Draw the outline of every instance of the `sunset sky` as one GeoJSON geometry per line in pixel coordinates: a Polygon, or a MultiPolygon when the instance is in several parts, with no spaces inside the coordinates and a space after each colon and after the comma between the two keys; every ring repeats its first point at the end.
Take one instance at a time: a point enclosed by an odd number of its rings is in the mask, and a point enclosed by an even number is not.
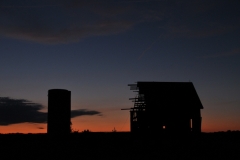
{"type": "Polygon", "coordinates": [[[127,85],[140,81],[179,82],[193,82],[195,88],[204,107],[202,111],[202,131],[207,132],[233,130],[240,130],[240,0],[122,0],[22,0],[0,0],[0,119],[0,133],[46,133],[46,122],[44,118],[47,111],[48,89],[66,89],[71,91],[72,110],[75,110],[74,118],[72,118],[73,128],[80,131],[87,129],[91,131],[112,131],[114,127],[118,131],[130,131],[129,116],[129,111],[123,111],[119,109],[133,107],[133,103],[128,99],[136,96],[127,85]]]}

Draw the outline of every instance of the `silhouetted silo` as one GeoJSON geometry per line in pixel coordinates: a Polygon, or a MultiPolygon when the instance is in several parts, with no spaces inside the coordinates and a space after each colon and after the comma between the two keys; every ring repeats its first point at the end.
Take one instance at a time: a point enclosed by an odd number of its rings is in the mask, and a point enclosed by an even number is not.
{"type": "Polygon", "coordinates": [[[71,131],[70,122],[71,124],[71,91],[70,91],[63,89],[52,89],[48,91],[48,120],[47,133],[50,134],[69,134],[71,131]]]}

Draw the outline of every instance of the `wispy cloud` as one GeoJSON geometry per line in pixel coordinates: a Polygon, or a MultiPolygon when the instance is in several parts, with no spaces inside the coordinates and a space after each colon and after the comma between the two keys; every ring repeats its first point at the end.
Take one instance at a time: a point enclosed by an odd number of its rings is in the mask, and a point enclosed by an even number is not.
{"type": "Polygon", "coordinates": [[[233,2],[237,5],[233,5],[228,2],[221,0],[216,3],[215,1],[199,0],[192,1],[188,0],[177,1],[155,0],[118,0],[120,1],[108,0],[99,1],[97,0],[84,0],[80,1],[74,0],[38,0],[34,1],[4,0],[0,2],[0,34],[9,37],[50,44],[76,42],[86,37],[118,34],[133,29],[137,24],[144,23],[159,22],[159,30],[163,30],[167,36],[183,36],[191,38],[211,36],[223,34],[239,28],[240,24],[239,13],[236,7],[239,2],[233,2]],[[229,6],[229,11],[223,8],[229,6]]]}
{"type": "Polygon", "coordinates": [[[52,28],[44,28],[39,29],[39,27],[33,28],[29,28],[30,30],[27,28],[23,26],[0,27],[0,33],[5,34],[6,36],[18,39],[22,39],[39,42],[43,43],[47,43],[51,44],[60,43],[75,42],[83,38],[90,36],[98,36],[103,35],[114,34],[125,31],[126,30],[130,28],[133,24],[132,22],[123,21],[121,22],[103,22],[95,23],[95,25],[90,25],[86,24],[81,26],[69,26],[69,27],[56,30],[52,30],[52,28]]]}
{"type": "Polygon", "coordinates": [[[81,2],[72,0],[68,1],[63,0],[58,2],[51,0],[45,4],[39,2],[37,5],[32,5],[28,3],[20,5],[17,1],[13,1],[13,5],[0,5],[1,8],[0,13],[0,34],[8,37],[33,41],[43,43],[50,43],[48,44],[75,42],[86,37],[97,36],[121,33],[129,29],[136,24],[137,20],[133,19],[133,17],[125,18],[126,6],[118,6],[114,4],[102,3],[95,5],[92,4],[100,2],[96,1],[81,1],[81,2]]]}
{"type": "Polygon", "coordinates": [[[237,26],[227,25],[224,26],[220,24],[218,24],[219,25],[201,27],[196,27],[184,25],[180,25],[178,26],[174,25],[165,27],[166,31],[168,32],[168,36],[173,37],[178,37],[195,38],[201,38],[213,36],[224,34],[229,32],[238,28],[237,26]]]}
{"type": "Polygon", "coordinates": [[[237,49],[234,49],[230,51],[224,52],[217,54],[208,55],[201,57],[204,58],[213,58],[224,57],[228,57],[238,55],[240,55],[240,48],[235,48],[237,49]]]}
{"type": "MultiPolygon", "coordinates": [[[[47,121],[47,113],[45,112],[41,112],[41,110],[45,107],[40,104],[36,103],[23,99],[14,99],[7,97],[0,97],[0,125],[4,125],[4,126],[12,124],[22,123],[26,122],[33,123],[46,123],[47,121]]],[[[71,113],[71,118],[72,118],[85,115],[101,115],[101,112],[95,111],[93,110],[82,109],[78,110],[72,110],[71,113]]]]}
{"type": "Polygon", "coordinates": [[[138,58],[139,61],[149,49],[150,50],[157,41],[158,40],[160,36],[157,38],[155,38],[157,39],[153,41],[141,54],[138,58]]]}
{"type": "Polygon", "coordinates": [[[10,5],[8,6],[0,6],[0,8],[36,8],[47,7],[51,7],[62,6],[60,5],[38,5],[24,6],[18,6],[10,5]]]}

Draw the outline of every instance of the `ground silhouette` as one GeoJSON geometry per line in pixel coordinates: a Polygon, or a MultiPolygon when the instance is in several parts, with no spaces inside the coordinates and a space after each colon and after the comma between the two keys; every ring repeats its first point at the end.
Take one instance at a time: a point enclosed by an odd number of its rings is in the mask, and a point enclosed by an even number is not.
{"type": "Polygon", "coordinates": [[[234,159],[240,155],[240,132],[230,132],[191,134],[186,135],[172,134],[151,134],[151,137],[147,134],[136,134],[128,132],[111,132],[107,133],[87,132],[82,133],[76,133],[65,136],[54,136],[46,134],[5,134],[0,135],[1,147],[1,156],[6,156],[9,158],[45,158],[59,158],[66,157],[69,159],[135,159],[203,159],[234,159]]]}

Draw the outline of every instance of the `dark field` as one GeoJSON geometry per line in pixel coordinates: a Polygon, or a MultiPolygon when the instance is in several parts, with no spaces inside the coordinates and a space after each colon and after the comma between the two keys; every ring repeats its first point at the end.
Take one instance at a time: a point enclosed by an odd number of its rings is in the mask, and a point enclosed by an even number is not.
{"type": "Polygon", "coordinates": [[[22,158],[29,159],[45,159],[49,158],[54,159],[130,159],[240,159],[240,132],[210,133],[204,133],[197,135],[190,135],[148,134],[116,133],[90,133],[73,134],[68,136],[52,136],[44,134],[18,134],[0,135],[1,157],[7,157],[2,159],[18,159],[22,158]]]}

